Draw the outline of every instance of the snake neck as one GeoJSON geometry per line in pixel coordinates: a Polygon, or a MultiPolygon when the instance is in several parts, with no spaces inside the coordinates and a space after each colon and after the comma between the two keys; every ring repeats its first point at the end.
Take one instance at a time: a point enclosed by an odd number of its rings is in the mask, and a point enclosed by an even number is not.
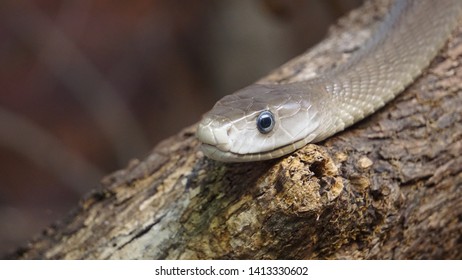
{"type": "Polygon", "coordinates": [[[396,0],[390,12],[376,30],[375,35],[344,64],[328,73],[324,74],[322,79],[316,81],[323,89],[323,100],[320,104],[320,111],[328,112],[324,121],[327,131],[323,131],[315,140],[319,141],[329,136],[328,133],[340,131],[366,117],[385,105],[414,81],[428,66],[437,53],[444,45],[452,30],[456,27],[462,8],[462,0],[442,0],[438,1],[428,0],[396,0]]]}

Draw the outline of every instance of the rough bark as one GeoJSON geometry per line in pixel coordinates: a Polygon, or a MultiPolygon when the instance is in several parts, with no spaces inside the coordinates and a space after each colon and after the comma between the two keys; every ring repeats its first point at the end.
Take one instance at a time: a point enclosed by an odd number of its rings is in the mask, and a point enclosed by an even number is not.
{"type": "MultiPolygon", "coordinates": [[[[103,179],[103,188],[83,199],[77,210],[66,220],[47,229],[42,235],[11,257],[39,259],[201,259],[208,258],[235,259],[239,258],[258,259],[345,259],[462,259],[462,253],[462,111],[462,28],[459,28],[429,69],[411,86],[395,100],[378,112],[356,125],[317,145],[310,145],[284,158],[269,161],[239,164],[224,164],[205,158],[199,150],[194,134],[195,126],[188,128],[158,145],[145,160],[133,162],[126,168],[103,179]]],[[[327,39],[313,49],[283,66],[262,80],[266,82],[287,82],[307,79],[348,58],[368,37],[374,22],[380,19],[387,7],[386,0],[366,4],[343,19],[332,29],[327,39]]]]}

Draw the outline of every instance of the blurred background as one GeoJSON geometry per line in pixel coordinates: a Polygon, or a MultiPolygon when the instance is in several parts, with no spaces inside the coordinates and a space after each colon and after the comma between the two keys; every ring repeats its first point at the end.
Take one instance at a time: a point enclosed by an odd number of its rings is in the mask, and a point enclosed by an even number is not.
{"type": "Polygon", "coordinates": [[[251,83],[322,39],[331,23],[337,18],[360,4],[361,0],[201,0],[191,1],[169,0],[134,0],[126,1],[92,0],[0,0],[0,257],[12,251],[53,222],[65,216],[85,193],[99,187],[100,177],[126,166],[130,159],[145,157],[157,142],[196,122],[219,98],[251,83]]]}

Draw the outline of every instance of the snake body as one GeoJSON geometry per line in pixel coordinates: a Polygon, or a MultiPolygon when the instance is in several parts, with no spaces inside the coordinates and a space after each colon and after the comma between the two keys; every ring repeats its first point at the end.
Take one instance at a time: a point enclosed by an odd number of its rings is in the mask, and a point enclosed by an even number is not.
{"type": "Polygon", "coordinates": [[[457,25],[462,9],[462,0],[395,0],[388,13],[367,42],[346,63],[311,80],[284,84],[254,84],[225,97],[218,101],[211,111],[205,114],[195,134],[202,143],[201,148],[205,155],[218,161],[233,162],[267,160],[285,155],[298,149],[309,143],[319,142],[370,115],[391,100],[420,75],[444,45],[453,30],[457,25]]]}

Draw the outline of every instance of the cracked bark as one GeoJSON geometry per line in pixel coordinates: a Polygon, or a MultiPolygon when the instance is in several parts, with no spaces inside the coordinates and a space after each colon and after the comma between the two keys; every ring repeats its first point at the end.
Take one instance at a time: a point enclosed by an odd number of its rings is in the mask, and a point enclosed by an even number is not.
{"type": "MultiPolygon", "coordinates": [[[[223,164],[203,157],[194,136],[195,126],[190,127],[159,144],[145,160],[132,162],[127,168],[104,178],[102,189],[89,195],[67,219],[45,230],[43,234],[9,257],[31,259],[185,259],[222,258],[274,259],[278,258],[311,259],[462,259],[462,253],[462,119],[462,28],[459,28],[428,70],[401,95],[377,113],[345,131],[317,145],[310,145],[284,158],[263,162],[239,164],[223,164]]],[[[263,82],[290,82],[309,78],[347,59],[368,37],[374,22],[380,19],[386,9],[386,0],[367,3],[341,20],[330,32],[328,38],[306,53],[294,59],[264,78],[263,82]]]]}

